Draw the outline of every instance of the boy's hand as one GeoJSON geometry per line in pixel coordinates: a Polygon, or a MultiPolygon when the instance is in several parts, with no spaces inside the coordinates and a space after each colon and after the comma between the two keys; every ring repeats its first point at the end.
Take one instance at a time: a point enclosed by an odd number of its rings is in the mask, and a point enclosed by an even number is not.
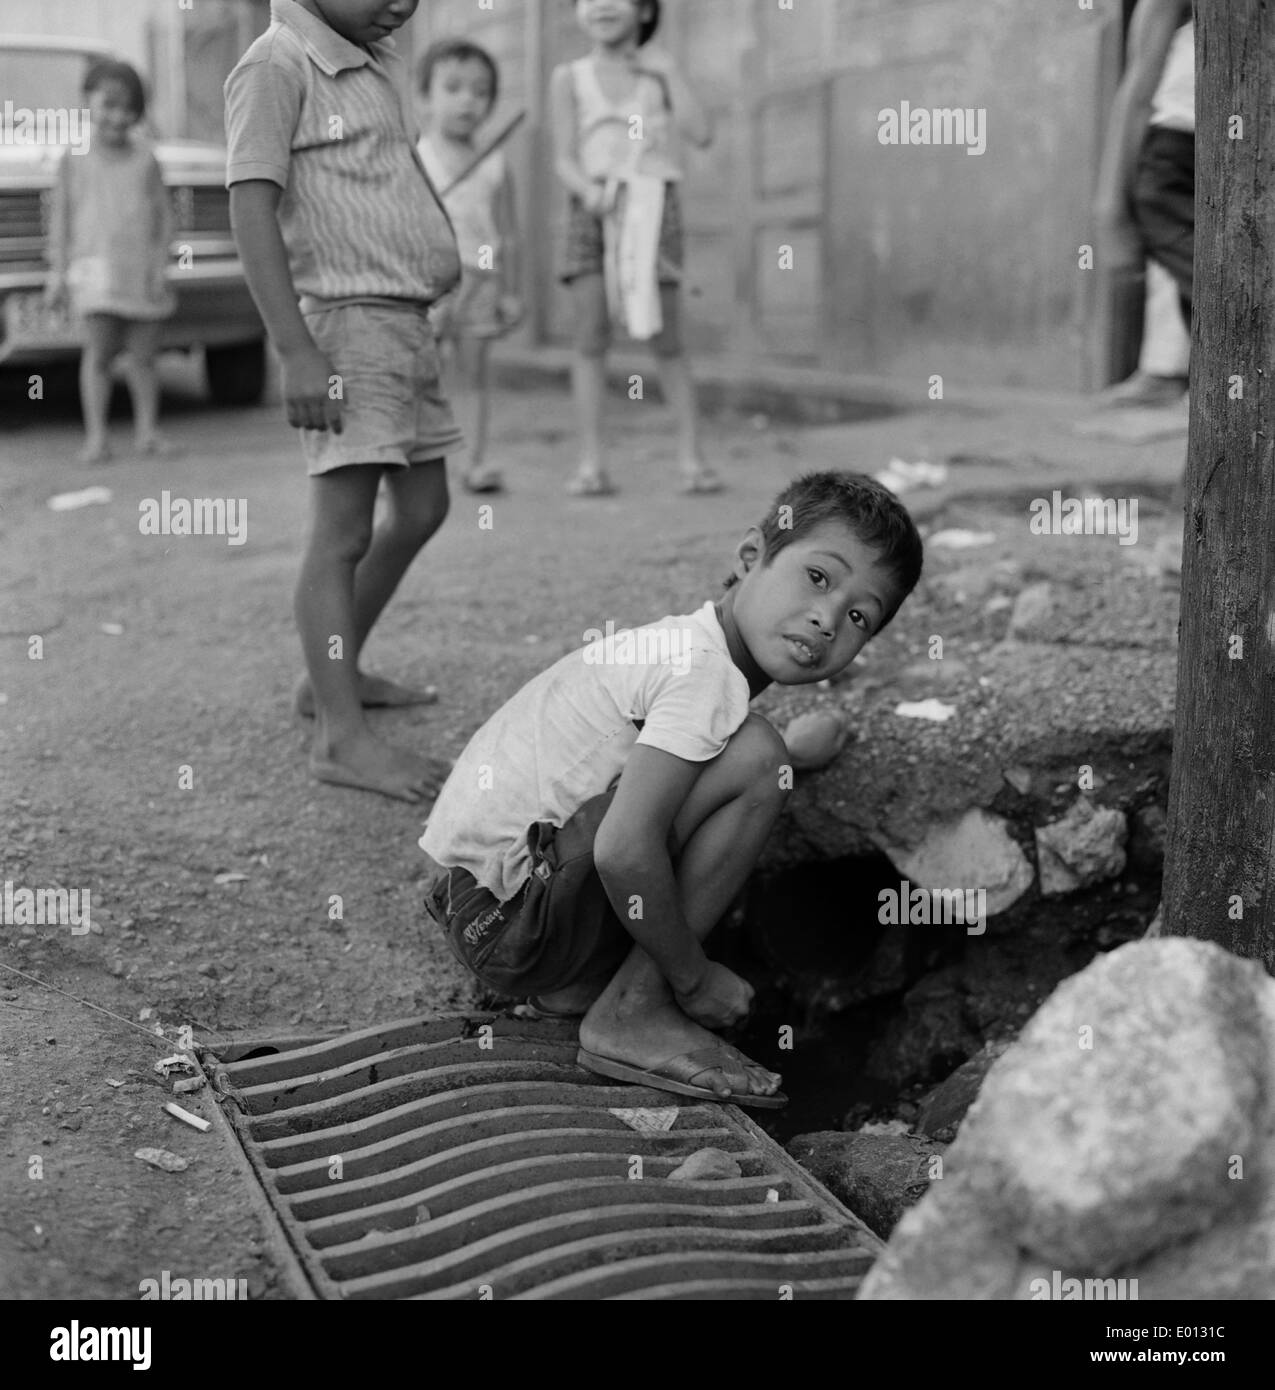
{"type": "Polygon", "coordinates": [[[613,194],[606,183],[600,181],[594,183],[582,200],[587,211],[596,216],[603,216],[612,210],[613,202],[613,194]]]}
{"type": "Polygon", "coordinates": [[[331,397],[331,381],[336,375],[328,358],[314,346],[282,356],[282,384],[289,424],[296,428],[305,428],[342,433],[343,399],[331,397]]]}
{"type": "Polygon", "coordinates": [[[703,1026],[712,1029],[726,1028],[743,1021],[749,1013],[754,995],[753,986],[722,964],[709,960],[706,970],[697,985],[687,993],[675,993],[676,1002],[686,1015],[703,1026]]]}
{"type": "Polygon", "coordinates": [[[497,307],[497,315],[503,327],[509,328],[521,321],[525,312],[525,305],[521,296],[512,292],[503,292],[500,297],[497,307]]]}

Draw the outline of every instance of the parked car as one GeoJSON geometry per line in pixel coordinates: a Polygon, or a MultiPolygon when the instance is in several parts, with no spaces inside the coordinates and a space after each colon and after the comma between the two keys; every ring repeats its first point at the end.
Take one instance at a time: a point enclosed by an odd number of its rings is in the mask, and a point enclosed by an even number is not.
{"type": "MultiPolygon", "coordinates": [[[[25,367],[75,360],[80,347],[66,311],[53,311],[44,303],[50,206],[57,165],[65,146],[56,143],[57,131],[31,120],[20,130],[11,113],[79,110],[85,105],[80,88],[88,62],[117,55],[90,40],[0,35],[0,90],[11,125],[0,142],[0,367],[25,367]]],[[[244,278],[230,228],[228,194],[225,187],[225,147],[204,141],[172,140],[153,144],[173,206],[175,233],[168,276],[178,300],[175,314],[163,324],[160,345],[162,349],[203,350],[208,388],[216,401],[231,404],[251,404],[261,399],[266,373],[265,332],[244,278]]]]}

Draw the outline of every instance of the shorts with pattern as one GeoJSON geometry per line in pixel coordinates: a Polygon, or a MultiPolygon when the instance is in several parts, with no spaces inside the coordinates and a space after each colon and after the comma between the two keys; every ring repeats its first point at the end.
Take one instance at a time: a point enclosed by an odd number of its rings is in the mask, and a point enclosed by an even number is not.
{"type": "Polygon", "coordinates": [[[463,438],[442,390],[436,340],[427,304],[404,300],[400,305],[384,303],[346,303],[318,308],[302,316],[317,347],[328,357],[338,378],[344,406],[341,433],[308,429],[300,430],[302,451],[311,477],[343,467],[361,464],[404,467],[440,458],[462,446],[463,438]]]}
{"type": "Polygon", "coordinates": [[[616,791],[614,787],[584,803],[561,828],[541,821],[528,829],[533,868],[522,888],[506,903],[477,883],[469,871],[458,866],[442,870],[427,887],[424,905],[427,916],[441,928],[454,955],[480,982],[499,994],[518,996],[549,993],[616,969],[635,943],[612,908],[593,861],[594,839],[616,791]]]}
{"type": "MultiPolygon", "coordinates": [[[[572,194],[569,203],[559,277],[563,284],[590,273],[602,274],[604,269],[604,247],[603,218],[587,210],[579,198],[572,194]]],[[[658,247],[658,276],[661,284],[676,284],[681,282],[684,259],[684,234],[678,186],[674,181],[665,184],[662,219],[658,247]]]]}

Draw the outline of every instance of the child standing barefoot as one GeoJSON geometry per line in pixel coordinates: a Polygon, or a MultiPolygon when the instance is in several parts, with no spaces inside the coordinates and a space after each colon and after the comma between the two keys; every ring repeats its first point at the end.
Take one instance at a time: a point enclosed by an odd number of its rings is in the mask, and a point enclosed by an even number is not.
{"type": "Polygon", "coordinates": [[[589,56],[554,69],[550,93],[558,175],[571,194],[561,279],[572,287],[576,327],[573,391],[581,438],[580,468],[567,487],[574,495],[605,495],[613,490],[603,462],[601,432],[605,384],[605,354],[610,342],[610,320],[605,270],[609,239],[619,236],[619,200],[659,197],[657,266],[658,304],[651,284],[647,310],[653,319],[656,309],[662,326],[650,337],[664,389],[677,421],[683,490],[713,493],[723,484],[701,458],[693,383],[681,342],[679,289],[682,259],[679,135],[701,148],[711,141],[710,121],[670,57],[645,49],[659,22],[659,0],[574,0],[577,22],[593,43],[589,56]]]}
{"type": "Polygon", "coordinates": [[[231,220],[248,284],[280,359],[288,422],[298,429],[310,484],[311,528],[294,603],[308,675],[297,695],[298,710],[316,715],[309,767],[316,779],[416,803],[433,794],[446,772],[439,760],[380,742],[367,723],[363,706],[430,703],[431,690],[413,691],[358,669],[364,642],[414,559],[443,521],[449,508],[445,456],[463,441],[441,389],[430,307],[460,280],[455,234],[420,162],[406,118],[396,49],[389,35],[411,18],[418,0],[272,0],[272,26],[250,46],[225,83],[231,220]],[[387,504],[383,521],[375,522],[376,498],[383,484],[387,504]]]}
{"type": "Polygon", "coordinates": [[[440,341],[452,344],[477,401],[469,464],[462,483],[472,493],[491,493],[503,489],[501,474],[485,462],[490,407],[488,357],[490,341],[510,330],[523,315],[519,291],[519,246],[513,184],[503,152],[495,150],[474,167],[480,149],[474,136],[495,106],[500,77],[494,58],[481,46],[462,39],[447,39],[430,46],[418,66],[419,90],[428,107],[428,123],[417,149],[436,189],[448,191],[443,200],[455,228],[462,261],[462,285],[438,305],[434,318],[440,341]]]}
{"type": "Polygon", "coordinates": [[[80,371],[80,386],[86,433],[82,462],[104,462],[110,455],[107,429],[112,363],[123,350],[133,407],[137,450],[146,454],[168,451],[156,429],[158,390],[155,363],[160,323],[175,310],[175,299],[165,280],[172,231],[171,214],[155,154],[134,139],[134,131],[145,112],[144,88],[138,73],[126,63],[103,59],[92,64],[82,86],[92,120],[90,149],[82,155],[66,152],[59,166],[51,220],[51,273],[46,296],[55,307],[67,301],[84,326],[85,339],[80,371]]]}

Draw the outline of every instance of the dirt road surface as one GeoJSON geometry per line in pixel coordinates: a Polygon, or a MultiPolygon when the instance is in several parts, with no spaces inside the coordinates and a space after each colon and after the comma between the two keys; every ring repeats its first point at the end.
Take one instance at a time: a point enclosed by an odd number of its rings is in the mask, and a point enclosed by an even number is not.
{"type": "MultiPolygon", "coordinates": [[[[28,402],[25,379],[0,382],[0,884],[89,890],[91,930],[0,922],[0,1175],[0,1298],[137,1298],[140,1280],[161,1276],[247,1278],[251,1297],[282,1296],[241,1178],[215,1132],[200,1134],[163,1114],[167,1091],[151,1070],[183,1026],[201,1043],[247,1032],[351,1026],[476,1003],[476,996],[441,942],[420,928],[422,810],[367,794],[322,787],[306,777],[306,730],[290,713],[290,692],[301,667],[290,602],[305,524],[306,486],[296,444],[276,405],[236,412],[209,408],[185,363],[166,368],[165,427],[182,453],[163,462],[130,457],[124,413],[116,410],[117,461],[91,469],[74,461],[81,439],[73,394],[28,402]],[[172,497],[246,499],[247,538],[141,534],[138,509],[167,489],[172,497]],[[48,498],[99,484],[111,490],[110,502],[54,512],[48,498]],[[133,1156],[144,1147],[171,1149],[190,1162],[185,1172],[163,1173],[133,1156]],[[99,1015],[12,972],[16,970],[95,1002],[136,1026],[99,1015]]],[[[553,392],[501,394],[492,454],[511,484],[506,496],[476,499],[454,489],[451,517],[410,573],[368,646],[367,667],[406,681],[439,685],[438,706],[372,714],[385,738],[451,758],[502,699],[609,619],[619,627],[690,608],[717,593],[733,544],[786,479],[812,466],[878,470],[890,460],[969,456],[951,473],[965,490],[1028,490],[1049,479],[1174,478],[1182,443],[1154,448],[1079,442],[1070,432],[1078,401],[933,405],[918,388],[916,410],[855,425],[798,429],[744,414],[710,422],[707,452],[732,483],[720,498],[677,494],[670,422],[658,403],[613,400],[615,499],[567,499],[562,487],[574,463],[567,399],[553,392]]],[[[886,637],[901,655],[923,653],[925,636],[900,620],[886,637]]],[[[909,497],[919,517],[941,506],[951,487],[909,497]]]]}

